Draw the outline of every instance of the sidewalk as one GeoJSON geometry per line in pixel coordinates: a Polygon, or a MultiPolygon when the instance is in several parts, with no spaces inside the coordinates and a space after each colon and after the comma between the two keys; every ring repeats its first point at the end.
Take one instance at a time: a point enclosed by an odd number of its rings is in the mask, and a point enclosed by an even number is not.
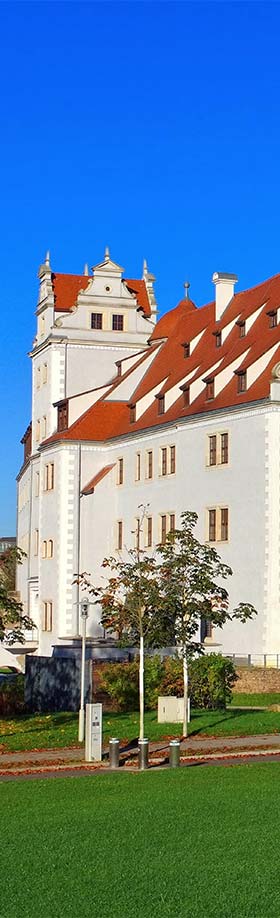
{"type": "MultiPolygon", "coordinates": [[[[15,777],[35,773],[39,776],[47,774],[61,774],[61,772],[101,771],[108,770],[108,746],[104,746],[102,764],[96,763],[85,763],[84,746],[77,748],[73,747],[15,752],[0,753],[0,780],[7,775],[15,777]]],[[[201,763],[206,760],[214,763],[223,760],[234,760],[270,756],[280,756],[280,733],[237,737],[191,737],[181,741],[180,748],[182,763],[201,763]]],[[[168,762],[169,743],[165,741],[149,743],[149,758],[151,765],[157,767],[168,762]]],[[[130,743],[120,748],[120,761],[126,771],[131,765],[135,770],[138,760],[137,745],[130,743]]]]}

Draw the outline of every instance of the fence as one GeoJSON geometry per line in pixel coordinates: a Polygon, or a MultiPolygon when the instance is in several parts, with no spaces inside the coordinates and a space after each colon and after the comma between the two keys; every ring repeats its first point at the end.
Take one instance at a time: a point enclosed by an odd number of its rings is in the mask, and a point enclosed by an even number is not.
{"type": "Polygon", "coordinates": [[[273,654],[260,654],[254,653],[241,655],[237,653],[227,654],[223,653],[222,655],[232,660],[235,665],[239,667],[252,667],[269,668],[280,669],[280,652],[273,654]]]}

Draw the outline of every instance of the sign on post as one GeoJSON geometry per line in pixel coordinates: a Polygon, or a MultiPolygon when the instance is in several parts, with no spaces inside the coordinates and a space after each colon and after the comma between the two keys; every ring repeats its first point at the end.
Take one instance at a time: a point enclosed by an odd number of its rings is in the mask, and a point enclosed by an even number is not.
{"type": "Polygon", "coordinates": [[[98,703],[95,704],[91,703],[86,705],[86,726],[85,749],[85,760],[89,762],[92,761],[102,761],[102,704],[98,703]]]}

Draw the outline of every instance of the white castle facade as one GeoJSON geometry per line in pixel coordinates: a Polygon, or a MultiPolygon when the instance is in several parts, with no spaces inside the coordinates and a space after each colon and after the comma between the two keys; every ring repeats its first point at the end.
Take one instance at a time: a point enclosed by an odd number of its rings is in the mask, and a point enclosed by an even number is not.
{"type": "MultiPolygon", "coordinates": [[[[54,645],[73,641],[79,634],[79,587],[73,582],[78,572],[87,571],[95,583],[100,580],[103,557],[132,548],[140,505],[147,507],[141,547],[151,553],[170,529],[180,525],[180,515],[185,509],[198,512],[197,538],[214,544],[223,560],[234,569],[228,584],[231,608],[246,600],[258,609],[258,617],[245,625],[234,623],[201,634],[207,648],[235,654],[280,654],[280,462],[280,275],[248,291],[235,294],[235,275],[214,274],[215,301],[198,309],[188,296],[158,321],[152,277],[145,263],[142,280],[123,279],[123,269],[112,261],[107,249],[102,263],[81,275],[54,274],[48,256],[39,270],[40,283],[36,335],[30,356],[32,361],[32,420],[23,438],[25,457],[18,478],[17,543],[27,554],[18,570],[17,591],[37,629],[26,637],[26,645],[36,653],[49,656],[54,645]]],[[[104,637],[97,608],[92,605],[87,632],[94,638],[104,637]]]]}

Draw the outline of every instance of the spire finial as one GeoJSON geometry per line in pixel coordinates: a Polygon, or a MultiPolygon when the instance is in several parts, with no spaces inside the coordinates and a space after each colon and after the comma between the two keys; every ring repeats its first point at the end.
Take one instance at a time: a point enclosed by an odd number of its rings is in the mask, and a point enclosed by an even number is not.
{"type": "Polygon", "coordinates": [[[89,270],[88,263],[85,263],[84,268],[84,276],[89,276],[89,270]]]}
{"type": "Polygon", "coordinates": [[[186,281],[184,284],[185,292],[185,298],[188,299],[189,299],[189,294],[190,282],[186,281]]]}
{"type": "Polygon", "coordinates": [[[143,280],[146,276],[147,277],[148,272],[148,268],[147,261],[144,257],[143,264],[143,280]]]}
{"type": "Polygon", "coordinates": [[[109,248],[107,245],[105,249],[105,254],[104,258],[105,262],[108,262],[110,259],[110,253],[109,248]]]}
{"type": "Polygon", "coordinates": [[[50,252],[49,249],[46,253],[45,260],[45,264],[49,269],[50,267],[50,252]]]}

